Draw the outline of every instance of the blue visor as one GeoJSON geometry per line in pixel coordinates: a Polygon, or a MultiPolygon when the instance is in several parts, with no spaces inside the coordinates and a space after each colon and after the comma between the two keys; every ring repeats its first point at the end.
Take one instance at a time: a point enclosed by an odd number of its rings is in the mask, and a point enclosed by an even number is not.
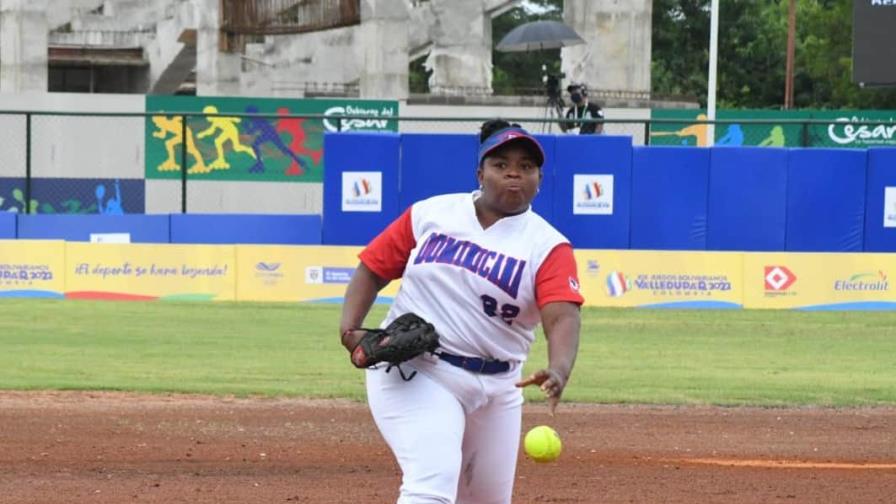
{"type": "Polygon", "coordinates": [[[543,166],[545,158],[543,149],[539,142],[524,129],[517,127],[509,127],[497,131],[480,144],[479,153],[479,164],[481,165],[485,157],[495,150],[509,142],[518,141],[527,144],[538,166],[543,166]]]}

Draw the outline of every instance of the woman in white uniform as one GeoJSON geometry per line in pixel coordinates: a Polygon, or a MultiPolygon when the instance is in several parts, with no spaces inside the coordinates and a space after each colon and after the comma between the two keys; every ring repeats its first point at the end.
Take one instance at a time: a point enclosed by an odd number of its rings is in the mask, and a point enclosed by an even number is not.
{"type": "Polygon", "coordinates": [[[511,502],[521,429],[522,386],[537,385],[545,392],[553,413],[572,372],[579,340],[581,298],[572,248],[567,239],[530,208],[543,176],[544,152],[539,142],[521,127],[500,120],[485,122],[480,133],[479,165],[475,171],[481,188],[471,193],[440,195],[413,204],[362,251],[359,264],[346,291],[340,328],[341,342],[351,353],[364,333],[359,330],[380,288],[401,277],[402,285],[381,327],[403,314],[413,312],[432,323],[440,335],[440,349],[402,364],[400,369],[380,366],[367,370],[367,395],[373,418],[403,471],[398,504],[505,504],[511,502]],[[521,371],[540,322],[548,340],[548,365],[522,380],[521,371]]]}

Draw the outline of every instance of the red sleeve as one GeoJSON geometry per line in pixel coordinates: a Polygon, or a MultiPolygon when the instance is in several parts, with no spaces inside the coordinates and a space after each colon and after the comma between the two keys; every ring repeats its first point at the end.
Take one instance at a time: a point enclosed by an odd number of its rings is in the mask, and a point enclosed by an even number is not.
{"type": "Polygon", "coordinates": [[[394,280],[402,276],[411,251],[417,244],[413,234],[411,216],[411,206],[405,212],[389,225],[386,229],[370,242],[366,248],[359,255],[361,262],[377,275],[386,280],[394,280]]]}
{"type": "Polygon", "coordinates": [[[579,305],[583,305],[584,299],[579,290],[579,284],[577,276],[577,268],[572,247],[569,243],[563,243],[556,246],[548,255],[541,265],[536,274],[536,299],[539,309],[551,302],[571,302],[579,305]]]}

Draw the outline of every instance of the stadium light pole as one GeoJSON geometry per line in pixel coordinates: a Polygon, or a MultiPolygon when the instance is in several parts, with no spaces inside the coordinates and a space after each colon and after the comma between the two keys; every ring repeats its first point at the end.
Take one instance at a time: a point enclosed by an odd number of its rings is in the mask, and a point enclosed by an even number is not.
{"type": "MultiPolygon", "coordinates": [[[[707,119],[714,122],[716,118],[716,99],[717,77],[718,39],[718,30],[719,0],[712,0],[711,5],[711,13],[710,40],[707,100],[707,119]]],[[[707,146],[714,146],[715,126],[712,122],[707,125],[707,146]]]]}

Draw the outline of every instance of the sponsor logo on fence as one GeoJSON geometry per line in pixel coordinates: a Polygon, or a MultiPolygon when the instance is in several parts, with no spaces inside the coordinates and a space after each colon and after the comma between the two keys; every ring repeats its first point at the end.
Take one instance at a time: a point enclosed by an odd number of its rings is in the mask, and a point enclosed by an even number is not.
{"type": "Polygon", "coordinates": [[[342,212],[380,212],[382,207],[382,172],[343,172],[342,177],[342,212]]]}
{"type": "Polygon", "coordinates": [[[389,119],[395,115],[395,110],[391,107],[385,107],[381,109],[377,107],[372,108],[348,105],[346,106],[335,106],[331,107],[324,112],[324,116],[328,116],[323,122],[325,129],[332,132],[340,131],[363,130],[386,130],[388,127],[389,119]],[[362,116],[369,116],[365,118],[339,119],[330,116],[343,116],[341,115],[362,116]]]}
{"type": "MultiPolygon", "coordinates": [[[[836,119],[836,123],[833,123],[828,126],[828,134],[831,140],[840,145],[845,145],[857,143],[867,145],[892,144],[896,144],[896,126],[890,125],[857,125],[851,123],[863,121],[879,122],[882,119],[871,119],[855,117],[841,117],[836,119]]],[[[888,120],[893,123],[893,117],[888,120]]]]}
{"type": "Polygon", "coordinates": [[[607,277],[607,292],[612,297],[621,297],[628,291],[631,289],[631,284],[624,274],[620,272],[612,271],[607,277]]]}
{"type": "Polygon", "coordinates": [[[587,260],[586,273],[592,276],[598,275],[600,269],[600,265],[598,261],[591,259],[592,260],[587,260]]]}
{"type": "Polygon", "coordinates": [[[764,267],[764,279],[766,295],[775,295],[784,294],[796,282],[797,278],[795,274],[786,266],[774,265],[764,267]]]}
{"type": "Polygon", "coordinates": [[[896,228],[896,186],[885,187],[884,200],[884,217],[883,226],[886,228],[896,228]]]}
{"type": "Polygon", "coordinates": [[[889,286],[887,276],[884,272],[880,270],[876,272],[868,272],[855,274],[846,279],[839,279],[834,282],[834,291],[889,291],[889,286]]]}
{"type": "Polygon", "coordinates": [[[278,262],[267,262],[261,261],[255,264],[255,277],[261,280],[266,285],[273,285],[278,283],[284,276],[283,272],[280,269],[282,264],[278,262]]]}
{"type": "Polygon", "coordinates": [[[346,267],[308,266],[305,270],[305,284],[348,284],[355,268],[346,267]]]}
{"type": "Polygon", "coordinates": [[[574,174],[574,180],[573,213],[588,215],[613,215],[613,209],[614,175],[596,175],[574,174]]]}

